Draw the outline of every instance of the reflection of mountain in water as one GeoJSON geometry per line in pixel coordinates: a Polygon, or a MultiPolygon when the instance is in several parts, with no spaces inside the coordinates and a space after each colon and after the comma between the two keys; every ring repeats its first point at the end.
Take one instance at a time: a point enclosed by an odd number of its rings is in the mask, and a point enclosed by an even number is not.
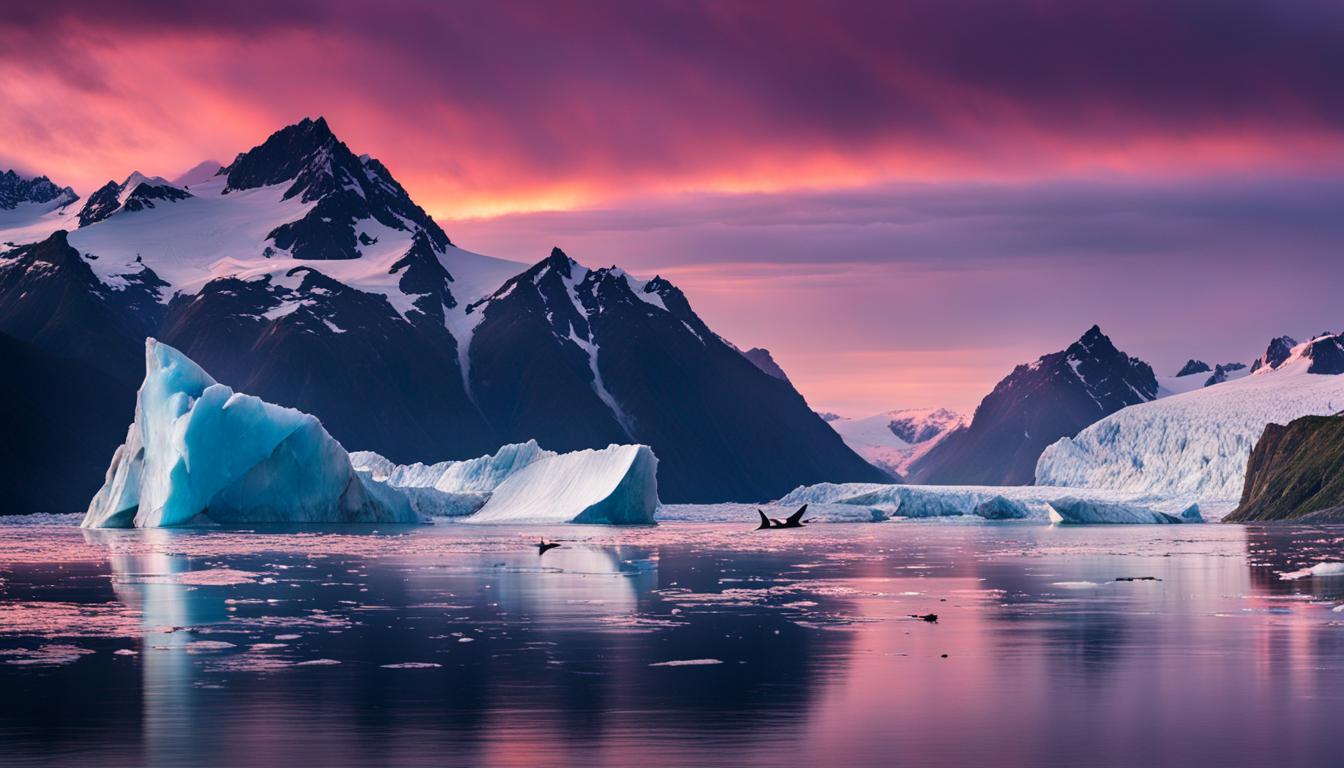
{"type": "MultiPolygon", "coordinates": [[[[650,744],[648,733],[691,730],[710,738],[730,738],[740,748],[778,749],[810,707],[828,660],[842,657],[849,635],[799,627],[784,595],[747,603],[681,604],[680,586],[720,592],[718,557],[683,548],[595,547],[570,543],[541,557],[524,544],[517,552],[371,558],[292,551],[196,558],[171,554],[178,531],[131,532],[87,532],[88,540],[107,545],[116,599],[142,612],[141,656],[118,663],[140,672],[138,707],[108,702],[124,718],[118,727],[140,738],[147,764],[202,764],[219,755],[266,754],[268,759],[339,763],[395,761],[397,754],[445,754],[462,763],[494,762],[521,754],[539,762],[583,762],[599,746],[616,763],[634,762],[650,744]],[[182,583],[186,571],[225,568],[262,574],[260,579],[229,585],[182,583]],[[654,667],[662,661],[707,658],[723,663],[704,667],[654,667]],[[248,649],[290,633],[301,637],[276,650],[248,649]],[[292,663],[319,658],[340,660],[340,666],[298,667],[292,663]],[[408,662],[435,662],[436,668],[400,670],[381,666],[408,662]],[[248,664],[261,658],[290,662],[273,670],[248,664]],[[201,641],[231,643],[233,647],[199,650],[201,641]],[[320,727],[323,738],[314,743],[306,737],[308,727],[320,727]]],[[[753,565],[768,573],[785,569],[787,554],[753,565]]],[[[836,598],[821,598],[824,610],[846,611],[836,598]]]]}

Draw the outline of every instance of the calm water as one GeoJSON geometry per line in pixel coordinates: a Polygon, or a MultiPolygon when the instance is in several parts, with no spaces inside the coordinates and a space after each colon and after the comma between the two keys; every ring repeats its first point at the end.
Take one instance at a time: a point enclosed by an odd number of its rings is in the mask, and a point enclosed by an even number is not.
{"type": "Polygon", "coordinates": [[[568,527],[543,531],[567,544],[539,558],[531,543],[541,531],[448,525],[384,532],[84,532],[61,527],[0,527],[0,763],[8,765],[863,765],[1329,765],[1344,755],[1344,611],[1344,577],[1282,577],[1323,560],[1344,561],[1344,528],[1261,529],[1221,526],[1054,528],[1034,525],[838,524],[756,535],[735,526],[673,523],[639,531],[568,527]],[[936,612],[937,624],[909,617],[936,612]]]}

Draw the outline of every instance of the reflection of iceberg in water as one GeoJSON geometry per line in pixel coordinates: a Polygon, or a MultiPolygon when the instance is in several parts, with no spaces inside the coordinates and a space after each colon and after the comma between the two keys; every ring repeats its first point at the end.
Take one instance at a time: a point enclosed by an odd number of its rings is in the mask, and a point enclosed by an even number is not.
{"type": "MultiPolygon", "coordinates": [[[[595,615],[629,614],[637,610],[640,596],[657,587],[657,562],[647,550],[628,547],[592,547],[580,545],[565,545],[540,556],[531,554],[505,560],[497,583],[499,607],[541,620],[590,619],[595,615]]],[[[500,562],[496,555],[490,559],[493,565],[500,562]]]]}
{"type": "Polygon", "coordinates": [[[200,741],[211,732],[210,723],[199,702],[194,658],[186,652],[193,635],[177,629],[226,620],[226,607],[215,591],[194,589],[176,580],[178,576],[191,570],[187,557],[165,553],[171,533],[161,529],[127,532],[85,529],[85,541],[108,546],[114,593],[122,603],[141,612],[143,629],[141,637],[142,703],[141,731],[148,764],[169,764],[201,749],[200,741]]]}

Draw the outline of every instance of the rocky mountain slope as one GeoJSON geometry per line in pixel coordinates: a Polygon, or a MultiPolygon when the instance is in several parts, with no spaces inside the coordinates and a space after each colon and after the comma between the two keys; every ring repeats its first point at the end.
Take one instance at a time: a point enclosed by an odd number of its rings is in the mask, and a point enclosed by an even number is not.
{"type": "Polygon", "coordinates": [[[1239,506],[1223,520],[1230,522],[1284,521],[1344,521],[1344,416],[1307,416],[1290,421],[1287,425],[1268,424],[1249,456],[1244,487],[1239,506]]]}

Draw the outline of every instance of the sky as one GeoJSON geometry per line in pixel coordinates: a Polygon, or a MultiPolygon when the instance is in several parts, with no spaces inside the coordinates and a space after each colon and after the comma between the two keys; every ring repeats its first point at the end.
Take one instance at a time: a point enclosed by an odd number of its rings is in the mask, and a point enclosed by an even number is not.
{"type": "Polygon", "coordinates": [[[133,170],[171,177],[207,158],[227,162],[285,124],[320,114],[355,152],[376,155],[461,247],[528,263],[558,245],[582,263],[671,278],[713,328],[740,346],[767,346],[815,408],[857,416],[893,408],[939,406],[968,410],[1014,365],[1062,348],[1097,322],[1120,348],[1170,375],[1190,356],[1216,362],[1253,359],[1272,336],[1344,329],[1344,2],[1223,0],[831,2],[312,2],[112,3],[49,0],[7,6],[0,27],[0,167],[45,175],[84,194],[133,170]]]}

